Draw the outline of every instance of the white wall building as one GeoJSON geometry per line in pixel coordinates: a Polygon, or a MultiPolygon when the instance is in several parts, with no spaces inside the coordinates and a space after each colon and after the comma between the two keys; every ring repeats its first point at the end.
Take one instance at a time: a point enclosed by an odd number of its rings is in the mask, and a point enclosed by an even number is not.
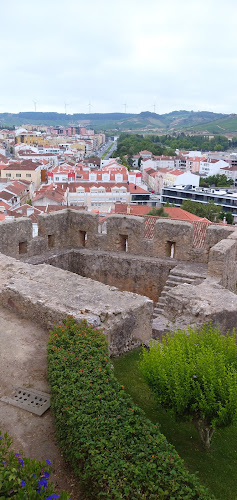
{"type": "Polygon", "coordinates": [[[220,170],[227,167],[229,167],[229,165],[226,161],[222,160],[217,160],[209,159],[206,161],[201,161],[200,164],[200,172],[199,170],[200,175],[205,176],[210,176],[220,174],[224,172],[220,170]]]}

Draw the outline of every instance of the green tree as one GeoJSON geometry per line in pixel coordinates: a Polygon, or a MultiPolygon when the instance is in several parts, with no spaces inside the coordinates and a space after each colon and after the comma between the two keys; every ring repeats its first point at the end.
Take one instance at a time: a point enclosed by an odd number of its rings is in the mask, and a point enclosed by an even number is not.
{"type": "Polygon", "coordinates": [[[205,324],[199,329],[177,330],[171,338],[169,334],[163,338],[161,343],[152,344],[148,352],[144,348],[140,369],[147,382],[152,388],[157,399],[164,408],[171,411],[178,419],[191,420],[197,428],[201,440],[205,448],[209,448],[214,430],[219,427],[227,427],[237,421],[237,354],[236,335],[234,331],[225,336],[220,334],[219,330],[210,324],[205,324]]]}
{"type": "Polygon", "coordinates": [[[232,185],[233,184],[233,180],[231,179],[228,180],[225,174],[217,174],[215,175],[209,176],[205,178],[200,177],[200,186],[205,187],[213,186],[220,187],[227,187],[232,185]]]}
{"type": "Polygon", "coordinates": [[[210,201],[206,204],[189,200],[185,200],[182,204],[181,208],[193,214],[203,218],[206,218],[211,221],[216,221],[219,219],[219,215],[222,209],[221,205],[217,205],[213,202],[215,201],[210,201]]]}
{"type": "Polygon", "coordinates": [[[120,155],[119,163],[120,163],[124,166],[129,170],[130,170],[130,166],[128,162],[124,157],[123,155],[120,155]]]}
{"type": "Polygon", "coordinates": [[[227,224],[228,224],[232,225],[234,220],[234,217],[231,212],[227,212],[221,211],[219,215],[219,217],[222,221],[223,220],[225,216],[226,220],[227,224]]]}
{"type": "Polygon", "coordinates": [[[151,209],[148,213],[148,215],[163,217],[168,217],[169,215],[168,213],[164,211],[164,207],[163,206],[157,209],[156,207],[155,209],[155,207],[151,209]]]}
{"type": "Polygon", "coordinates": [[[133,158],[132,154],[128,154],[127,162],[130,168],[134,167],[133,166],[133,158]]]}

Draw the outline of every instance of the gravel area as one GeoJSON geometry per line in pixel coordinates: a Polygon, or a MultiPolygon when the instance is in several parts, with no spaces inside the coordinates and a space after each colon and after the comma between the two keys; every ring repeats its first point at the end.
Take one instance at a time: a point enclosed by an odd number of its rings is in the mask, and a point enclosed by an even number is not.
{"type": "MultiPolygon", "coordinates": [[[[47,380],[47,364],[46,353],[48,332],[38,326],[31,321],[20,318],[11,311],[0,308],[0,358],[1,374],[0,397],[5,396],[13,397],[15,387],[26,387],[49,393],[49,388],[47,380]]],[[[15,451],[23,451],[26,456],[40,460],[49,459],[52,463],[54,471],[51,478],[58,492],[64,489],[70,493],[72,500],[78,500],[82,498],[80,494],[78,485],[76,480],[60,453],[56,440],[53,419],[51,410],[47,410],[42,417],[0,401],[0,428],[3,433],[7,432],[13,441],[13,447],[15,451]]]]}

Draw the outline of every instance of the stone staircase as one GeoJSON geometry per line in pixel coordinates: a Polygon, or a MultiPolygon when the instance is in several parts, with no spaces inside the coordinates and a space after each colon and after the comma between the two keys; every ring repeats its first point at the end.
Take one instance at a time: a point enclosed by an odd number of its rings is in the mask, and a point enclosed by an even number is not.
{"type": "Polygon", "coordinates": [[[159,298],[159,299],[154,309],[153,316],[155,319],[159,314],[163,314],[164,305],[165,305],[167,297],[167,292],[172,288],[181,284],[187,283],[190,284],[196,283],[196,284],[200,283],[204,278],[200,277],[200,274],[193,273],[187,272],[189,271],[174,268],[170,271],[169,276],[159,298]]]}
{"type": "Polygon", "coordinates": [[[198,284],[202,282],[207,276],[207,266],[201,264],[193,266],[187,264],[182,266],[178,265],[170,271],[168,278],[153,312],[153,323],[152,334],[154,338],[161,338],[163,334],[167,333],[168,331],[173,329],[174,323],[167,319],[167,318],[164,314],[164,307],[166,303],[168,296],[168,291],[177,286],[184,283],[191,284],[198,284]]]}

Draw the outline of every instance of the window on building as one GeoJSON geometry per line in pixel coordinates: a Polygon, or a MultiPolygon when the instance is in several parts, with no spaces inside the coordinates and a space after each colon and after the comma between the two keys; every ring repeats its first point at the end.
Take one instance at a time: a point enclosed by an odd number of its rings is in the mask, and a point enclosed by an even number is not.
{"type": "Polygon", "coordinates": [[[26,174],[27,179],[28,178],[31,178],[31,174],[26,174]]]}
{"type": "Polygon", "coordinates": [[[16,177],[21,177],[21,174],[18,173],[17,175],[16,173],[16,177]]]}
{"type": "Polygon", "coordinates": [[[11,173],[6,173],[6,177],[11,177],[11,173]]]}

